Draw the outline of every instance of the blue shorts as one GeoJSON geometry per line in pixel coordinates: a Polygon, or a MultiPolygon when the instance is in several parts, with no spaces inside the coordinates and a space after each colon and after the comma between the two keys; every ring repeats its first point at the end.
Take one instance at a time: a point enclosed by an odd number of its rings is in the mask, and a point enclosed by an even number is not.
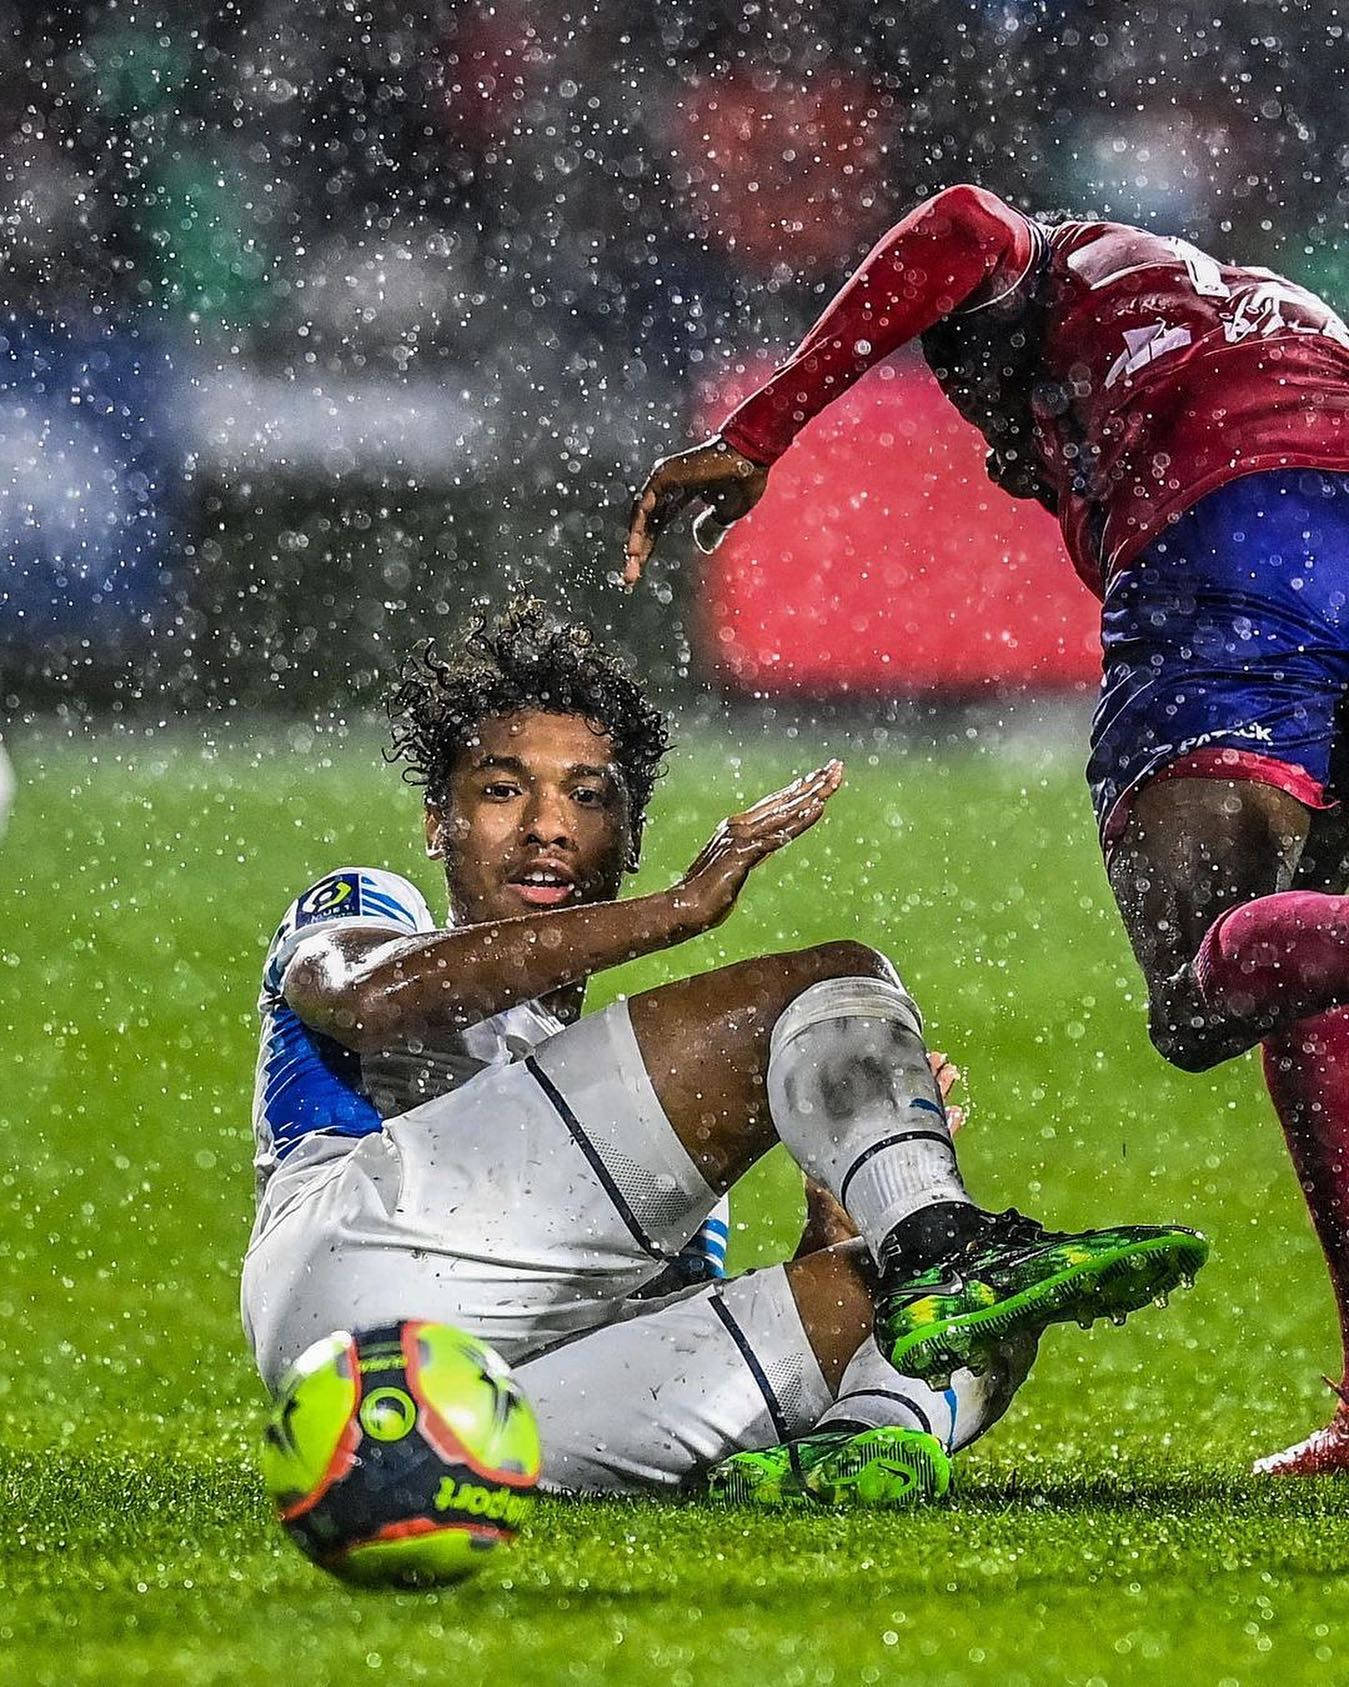
{"type": "Polygon", "coordinates": [[[1110,582],[1102,608],[1103,683],[1093,722],[1087,776],[1103,842],[1107,849],[1124,828],[1132,797],[1146,781],[1167,773],[1255,780],[1280,786],[1312,808],[1333,806],[1332,753],[1349,684],[1349,474],[1295,469],[1260,473],[1229,482],[1194,505],[1110,582]]]}

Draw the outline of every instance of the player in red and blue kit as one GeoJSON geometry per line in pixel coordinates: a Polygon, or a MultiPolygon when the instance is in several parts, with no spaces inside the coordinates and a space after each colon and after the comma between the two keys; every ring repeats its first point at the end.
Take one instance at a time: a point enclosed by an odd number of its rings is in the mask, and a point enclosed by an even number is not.
{"type": "Polygon", "coordinates": [[[690,502],[705,504],[694,533],[709,544],[765,494],[772,465],[805,425],[873,365],[915,339],[948,398],[987,438],[989,475],[1014,496],[1035,498],[1055,515],[1077,574],[1102,601],[1103,685],[1092,729],[1088,774],[1112,887],[1149,990],[1151,1038],[1169,1061],[1198,1072],[1261,1042],[1268,1084],[1329,1265],[1347,1358],[1340,1404],[1329,1426],[1256,1468],[1291,1475],[1349,1468],[1349,897],[1349,761],[1341,717],[1349,686],[1349,329],[1320,298],[1269,271],[1222,264],[1186,241],[1111,222],[1028,218],[983,189],[956,185],[920,205],[877,244],[792,355],[708,442],[656,464],[631,512],[626,579],[636,581],[662,528],[690,502]]]}

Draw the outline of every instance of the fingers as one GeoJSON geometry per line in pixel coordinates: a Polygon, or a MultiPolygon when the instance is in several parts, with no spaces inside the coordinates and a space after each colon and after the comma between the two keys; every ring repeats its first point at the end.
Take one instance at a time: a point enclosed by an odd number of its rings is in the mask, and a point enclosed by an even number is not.
{"type": "Polygon", "coordinates": [[[963,1080],[963,1073],[948,1058],[944,1052],[930,1051],[928,1055],[929,1064],[942,1096],[944,1100],[954,1085],[963,1080]]]}
{"type": "Polygon", "coordinates": [[[841,767],[830,764],[757,806],[751,815],[734,817],[727,825],[740,847],[754,849],[762,858],[796,839],[818,822],[841,779],[841,767]]]}
{"type": "Polygon", "coordinates": [[[822,801],[815,799],[775,818],[771,824],[761,824],[750,834],[736,834],[739,846],[768,854],[793,841],[811,827],[822,817],[824,806],[822,801]]]}
{"type": "Polygon", "coordinates": [[[741,483],[757,474],[762,481],[763,471],[716,438],[657,462],[630,508],[624,579],[629,586],[637,582],[664,528],[694,499],[705,499],[712,505],[717,524],[724,528],[748,511],[761,493],[762,486],[751,492],[741,483]]]}
{"type": "Polygon", "coordinates": [[[818,801],[826,802],[842,784],[844,770],[842,761],[833,759],[812,772],[799,777],[788,785],[760,799],[748,809],[730,819],[729,825],[741,835],[751,835],[760,830],[771,830],[794,811],[818,801]]]}
{"type": "Polygon", "coordinates": [[[950,1104],[948,1098],[954,1086],[963,1081],[964,1073],[950,1061],[944,1053],[937,1051],[929,1051],[928,1061],[945,1107],[948,1127],[952,1136],[966,1124],[967,1110],[963,1106],[950,1104]]]}
{"type": "Polygon", "coordinates": [[[626,559],[623,578],[626,584],[634,584],[640,577],[642,569],[651,552],[653,541],[648,529],[648,518],[655,505],[655,493],[651,485],[651,477],[634,499],[630,510],[626,548],[626,559]]]}
{"type": "Polygon", "coordinates": [[[842,780],[843,764],[836,758],[793,780],[787,785],[764,796],[734,819],[751,821],[780,809],[785,805],[818,791],[837,789],[842,780]]]}
{"type": "Polygon", "coordinates": [[[835,759],[757,802],[750,809],[724,820],[687,871],[686,878],[694,877],[728,858],[735,858],[742,873],[799,836],[820,818],[827,802],[843,781],[843,763],[835,759]]]}
{"type": "Polygon", "coordinates": [[[664,527],[699,490],[699,480],[706,477],[705,454],[703,447],[658,460],[634,501],[630,511],[624,579],[627,584],[636,583],[664,527]]]}
{"type": "Polygon", "coordinates": [[[690,488],[673,484],[665,465],[658,465],[633,503],[630,517],[624,580],[629,585],[636,583],[662,531],[694,495],[690,488]]]}
{"type": "Polygon", "coordinates": [[[763,857],[775,852],[798,838],[821,818],[823,813],[823,804],[816,804],[793,815],[791,821],[758,836],[752,841],[752,847],[763,857]]]}

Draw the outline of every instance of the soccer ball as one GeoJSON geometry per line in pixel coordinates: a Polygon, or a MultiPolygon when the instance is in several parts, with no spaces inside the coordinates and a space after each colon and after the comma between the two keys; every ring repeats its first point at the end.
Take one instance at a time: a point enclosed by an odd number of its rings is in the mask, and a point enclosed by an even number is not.
{"type": "Polygon", "coordinates": [[[283,1379],[264,1436],[261,1471],[282,1524],[307,1558],[341,1578],[368,1584],[426,1585],[458,1580],[478,1570],[493,1551],[513,1540],[530,1509],[540,1466],[540,1443],[534,1415],[505,1363],[489,1347],[443,1324],[408,1321],[355,1335],[341,1330],[313,1344],[283,1379]]]}

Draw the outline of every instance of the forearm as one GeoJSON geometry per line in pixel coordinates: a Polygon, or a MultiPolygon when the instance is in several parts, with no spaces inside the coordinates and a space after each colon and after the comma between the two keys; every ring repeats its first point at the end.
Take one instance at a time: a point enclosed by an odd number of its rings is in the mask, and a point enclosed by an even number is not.
{"type": "Polygon", "coordinates": [[[324,958],[296,963],[303,969],[286,976],[286,997],[308,1023],[363,1053],[417,1042],[486,1019],[522,1001],[542,997],[611,967],[682,941],[706,928],[677,890],[623,901],[605,902],[415,936],[385,944],[351,965],[330,959],[335,976],[323,977],[324,958]]]}
{"type": "Polygon", "coordinates": [[[981,189],[952,188],[919,206],[883,237],[841,289],[802,342],[766,384],[736,409],[721,428],[722,436],[740,453],[762,464],[772,464],[803,426],[876,364],[972,299],[1012,252],[1024,220],[981,189]]]}

